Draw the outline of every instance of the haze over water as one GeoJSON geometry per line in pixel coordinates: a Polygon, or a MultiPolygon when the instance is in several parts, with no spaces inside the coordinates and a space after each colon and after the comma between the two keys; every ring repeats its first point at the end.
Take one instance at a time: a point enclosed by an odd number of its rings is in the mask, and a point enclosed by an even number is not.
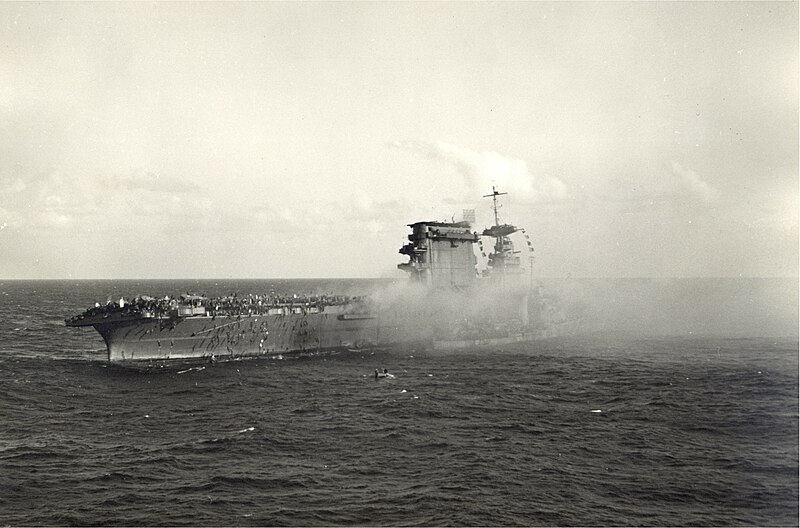
{"type": "Polygon", "coordinates": [[[66,329],[62,319],[107,298],[199,292],[208,294],[327,291],[364,294],[383,281],[0,281],[0,487],[0,522],[12,525],[679,525],[796,525],[798,500],[798,280],[789,279],[581,280],[542,281],[582,326],[574,335],[478,353],[441,353],[404,347],[290,359],[130,368],[106,365],[102,341],[92,329],[66,329]],[[388,368],[397,378],[374,381],[374,368],[388,368]]]}

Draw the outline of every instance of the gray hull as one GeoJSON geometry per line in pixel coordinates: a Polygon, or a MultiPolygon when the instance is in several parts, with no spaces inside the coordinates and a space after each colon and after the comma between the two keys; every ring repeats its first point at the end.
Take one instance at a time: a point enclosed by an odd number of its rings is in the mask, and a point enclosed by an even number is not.
{"type": "Polygon", "coordinates": [[[345,314],[333,309],[318,313],[291,313],[282,315],[198,316],[171,318],[140,318],[92,324],[106,341],[109,362],[205,358],[229,358],[262,356],[343,349],[373,347],[401,343],[431,343],[433,330],[419,319],[394,317],[391,313],[377,314],[345,314]]]}

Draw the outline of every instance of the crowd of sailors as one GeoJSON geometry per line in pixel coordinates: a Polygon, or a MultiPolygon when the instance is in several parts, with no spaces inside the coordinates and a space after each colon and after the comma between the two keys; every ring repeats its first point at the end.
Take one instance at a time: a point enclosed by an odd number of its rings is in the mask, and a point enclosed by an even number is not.
{"type": "Polygon", "coordinates": [[[323,311],[325,306],[340,305],[363,302],[366,296],[350,296],[326,294],[316,295],[282,295],[273,293],[268,295],[243,295],[233,294],[226,296],[211,298],[201,295],[188,294],[173,298],[166,296],[162,298],[155,298],[147,296],[137,296],[128,301],[123,297],[116,301],[108,300],[105,304],[97,303],[76,318],[81,319],[114,314],[161,317],[180,314],[182,309],[191,308],[193,314],[203,314],[211,316],[222,315],[231,316],[268,314],[272,310],[283,307],[294,308],[314,308],[318,311],[323,311]]]}

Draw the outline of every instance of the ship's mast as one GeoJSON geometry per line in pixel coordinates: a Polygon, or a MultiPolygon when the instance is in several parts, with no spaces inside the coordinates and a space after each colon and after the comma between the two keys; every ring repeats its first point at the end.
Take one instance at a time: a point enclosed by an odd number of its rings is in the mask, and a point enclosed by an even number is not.
{"type": "Polygon", "coordinates": [[[518,227],[508,224],[500,224],[498,211],[499,207],[497,200],[498,196],[506,195],[507,193],[498,191],[496,186],[492,186],[492,193],[484,196],[493,198],[493,208],[495,224],[489,228],[485,229],[481,235],[495,238],[494,250],[489,256],[489,261],[488,265],[501,277],[512,268],[516,268],[518,259],[514,260],[513,256],[514,252],[513,245],[508,237],[510,235],[517,231],[518,227]]]}
{"type": "Polygon", "coordinates": [[[500,226],[499,221],[497,201],[497,196],[504,195],[508,193],[502,192],[502,193],[497,191],[495,186],[493,184],[492,190],[493,190],[492,194],[488,195],[484,195],[483,197],[493,197],[493,208],[495,220],[495,226],[500,226]]]}

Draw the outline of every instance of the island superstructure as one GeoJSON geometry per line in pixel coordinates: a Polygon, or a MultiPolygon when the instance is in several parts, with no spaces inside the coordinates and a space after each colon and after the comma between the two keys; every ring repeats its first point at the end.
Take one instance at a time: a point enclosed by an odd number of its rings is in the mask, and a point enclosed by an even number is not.
{"type": "Polygon", "coordinates": [[[360,297],[325,295],[237,295],[215,298],[193,295],[159,299],[143,296],[95,307],[65,321],[68,326],[93,326],[104,339],[110,362],[207,358],[219,359],[365,348],[403,344],[442,348],[460,348],[525,340],[546,336],[549,329],[538,316],[533,322],[529,316],[529,290],[520,286],[520,258],[509,237],[519,229],[514,226],[500,223],[497,213],[497,191],[493,188],[495,224],[479,233],[472,230],[471,219],[455,222],[422,221],[410,224],[409,242],[398,250],[410,260],[397,266],[409,274],[408,286],[390,296],[378,294],[360,297]],[[482,249],[482,237],[491,239],[492,249],[488,256],[488,271],[482,274],[477,273],[476,243],[482,249]]]}

